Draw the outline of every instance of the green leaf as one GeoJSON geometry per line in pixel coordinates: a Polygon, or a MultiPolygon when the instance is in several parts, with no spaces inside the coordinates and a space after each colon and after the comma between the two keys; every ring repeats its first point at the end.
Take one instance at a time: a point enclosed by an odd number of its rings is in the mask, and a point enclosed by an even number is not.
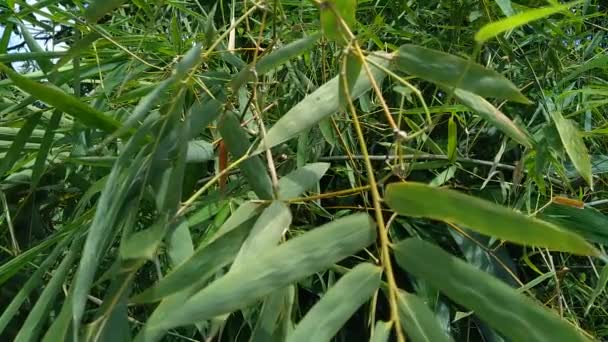
{"type": "Polygon", "coordinates": [[[463,225],[478,232],[516,243],[545,247],[550,249],[584,255],[599,255],[598,251],[577,234],[565,230],[550,223],[518,213],[508,208],[474,197],[451,190],[431,187],[424,184],[409,182],[389,185],[386,194],[385,199],[388,205],[399,214],[441,220],[463,225]],[[428,203],[441,203],[441,205],[428,205],[428,203]]]}
{"type": "Polygon", "coordinates": [[[560,111],[553,111],[551,114],[553,118],[560,136],[563,145],[575,168],[587,183],[593,190],[592,170],[590,157],[582,137],[574,122],[563,117],[560,111]]]}
{"type": "Polygon", "coordinates": [[[374,328],[372,336],[369,341],[372,342],[388,342],[389,340],[390,335],[393,323],[392,322],[378,321],[377,321],[374,327],[374,328]]]}
{"type": "Polygon", "coordinates": [[[511,2],[511,0],[495,0],[495,1],[500,8],[504,15],[508,17],[509,16],[513,15],[514,13],[511,2]]]}
{"type": "Polygon", "coordinates": [[[197,248],[194,254],[185,261],[175,268],[157,283],[134,297],[132,301],[138,303],[154,302],[162,299],[196,284],[202,283],[223,267],[232,262],[252,227],[255,221],[251,218],[249,218],[241,223],[235,228],[227,232],[221,236],[197,248]]]}
{"type": "Polygon", "coordinates": [[[95,0],[86,7],[85,14],[85,19],[90,23],[95,23],[104,16],[108,13],[122,5],[127,0],[95,0]]]}
{"type": "Polygon", "coordinates": [[[536,20],[544,18],[559,12],[565,11],[569,8],[582,2],[583,1],[576,1],[563,5],[559,5],[535,9],[523,12],[495,22],[483,26],[475,35],[475,39],[478,43],[482,44],[488,40],[493,38],[502,33],[524,25],[536,20]]]}
{"type": "Polygon", "coordinates": [[[349,49],[345,55],[343,56],[340,74],[339,85],[339,94],[340,100],[342,107],[347,105],[353,91],[356,82],[361,72],[362,64],[358,56],[356,56],[353,50],[349,49]]]}
{"type": "Polygon", "coordinates": [[[460,89],[455,89],[454,94],[462,103],[480,115],[484,119],[492,124],[502,131],[507,135],[519,143],[527,147],[531,148],[532,144],[528,133],[524,129],[519,127],[514,123],[504,114],[490,103],[481,97],[473,93],[460,89]]]}
{"type": "Polygon", "coordinates": [[[608,227],[608,217],[598,210],[591,207],[580,208],[552,203],[544,208],[541,213],[540,217],[545,220],[573,231],[583,236],[589,240],[601,244],[608,245],[608,232],[605,227],[608,227]]]}
{"type": "Polygon", "coordinates": [[[353,29],[356,23],[356,14],[357,0],[323,0],[320,4],[320,16],[321,26],[325,35],[329,40],[333,40],[342,44],[348,41],[348,35],[344,30],[340,19],[342,19],[352,32],[353,29]]]}
{"type": "MultiPolygon", "coordinates": [[[[559,317],[502,282],[486,273],[447,253],[440,248],[422,240],[414,239],[408,239],[396,245],[394,251],[398,264],[405,270],[414,276],[423,280],[438,289],[456,303],[474,311],[479,318],[511,340],[516,341],[544,342],[549,341],[589,341],[576,328],[559,317]]],[[[444,206],[449,204],[437,200],[444,206]]],[[[494,223],[501,222],[496,217],[494,223]]]]}
{"type": "MultiPolygon", "coordinates": [[[[46,130],[36,157],[35,165],[34,165],[32,173],[31,188],[35,189],[43,174],[45,169],[47,158],[52,146],[55,135],[55,131],[59,126],[60,121],[62,116],[62,113],[56,110],[52,115],[46,130]]],[[[0,175],[2,174],[0,171],[0,175]]]]}
{"type": "Polygon", "coordinates": [[[291,308],[295,291],[295,286],[289,286],[268,296],[264,302],[250,341],[251,342],[285,341],[286,326],[291,323],[291,308]]]}
{"type": "Polygon", "coordinates": [[[453,163],[457,156],[457,126],[455,122],[453,117],[450,117],[448,124],[448,133],[447,152],[448,160],[453,163]]]}
{"type": "Polygon", "coordinates": [[[212,160],[215,156],[214,148],[212,144],[206,141],[200,140],[188,141],[188,146],[186,160],[189,163],[198,163],[207,161],[212,160]]]}
{"type": "Polygon", "coordinates": [[[198,293],[189,298],[180,310],[159,321],[147,321],[152,330],[167,329],[197,322],[234,311],[249,306],[260,298],[294,282],[326,268],[374,242],[376,233],[373,222],[366,214],[354,214],[334,221],[269,250],[237,268],[215,281],[198,293]]]}
{"type": "Polygon", "coordinates": [[[414,342],[446,342],[451,341],[451,337],[447,336],[442,328],[439,324],[434,314],[423,300],[413,294],[401,291],[399,295],[398,302],[399,316],[403,327],[406,333],[411,337],[414,342]]]}
{"type": "Polygon", "coordinates": [[[13,141],[7,153],[0,163],[0,177],[4,177],[5,174],[12,168],[19,158],[23,151],[24,146],[42,117],[42,113],[38,112],[28,117],[26,121],[13,141]]]}
{"type": "Polygon", "coordinates": [[[320,180],[330,167],[330,163],[311,163],[295,170],[284,176],[279,179],[279,192],[278,197],[285,200],[299,196],[306,191],[312,189],[320,180]]]}
{"type": "Polygon", "coordinates": [[[402,45],[395,56],[396,65],[402,71],[440,85],[449,87],[458,88],[474,93],[483,97],[490,97],[510,100],[526,104],[531,103],[513,83],[497,72],[486,68],[474,62],[443,52],[414,45],[402,45]]]}
{"type": "Polygon", "coordinates": [[[167,253],[172,267],[176,267],[189,258],[194,254],[194,246],[190,232],[188,221],[183,218],[180,223],[174,231],[170,233],[170,235],[167,240],[167,253]]]}
{"type": "Polygon", "coordinates": [[[14,296],[9,305],[5,308],[0,317],[0,336],[4,331],[4,330],[11,320],[18,312],[21,306],[31,294],[32,291],[40,287],[43,281],[43,277],[46,272],[49,272],[49,268],[54,264],[60,253],[62,253],[71,239],[69,238],[65,238],[56,246],[50,254],[46,256],[44,260],[35,271],[22,286],[18,293],[14,296]]]}
{"type": "Polygon", "coordinates": [[[260,58],[258,62],[253,66],[248,66],[242,69],[229,84],[236,93],[245,81],[246,82],[261,76],[275,68],[283,64],[291,59],[312,49],[321,36],[318,32],[314,34],[304,37],[279,48],[260,58]]]}
{"type": "MultiPolygon", "coordinates": [[[[340,106],[339,83],[339,76],[329,81],[312,93],[307,96],[300,102],[294,106],[273,125],[268,131],[264,142],[256,149],[255,153],[260,153],[279,144],[295,137],[301,133],[311,128],[325,118],[338,111],[340,106]]],[[[371,88],[371,84],[364,70],[362,70],[352,90],[351,98],[356,99],[371,88]]],[[[384,67],[388,67],[391,57],[388,55],[373,55],[367,58],[384,67]]],[[[380,84],[386,73],[370,64],[370,68],[375,81],[380,84]]]]}
{"type": "MultiPolygon", "coordinates": [[[[218,128],[228,150],[236,160],[246,154],[250,146],[249,140],[237,117],[234,113],[227,111],[221,116],[218,124],[218,128]]],[[[259,198],[268,200],[273,198],[272,185],[266,167],[259,156],[254,156],[242,162],[239,166],[251,187],[259,198]]]]}
{"type": "Polygon", "coordinates": [[[589,299],[587,306],[586,306],[584,315],[586,316],[597,298],[605,289],[607,284],[608,284],[608,265],[605,265],[602,269],[600,276],[596,285],[589,299]]]}
{"type": "Polygon", "coordinates": [[[236,257],[232,266],[231,271],[247,261],[255,259],[259,254],[277,245],[288,228],[292,220],[292,216],[288,206],[282,202],[277,201],[273,201],[261,214],[252,229],[248,237],[244,242],[236,257]]]}
{"type": "Polygon", "coordinates": [[[37,340],[41,330],[45,325],[46,319],[52,308],[57,294],[59,293],[72,264],[76,257],[74,245],[69,251],[55,271],[52,278],[42,292],[36,303],[29,313],[14,341],[22,342],[23,341],[33,341],[37,340]]]}
{"type": "Polygon", "coordinates": [[[4,65],[0,62],[0,71],[3,71],[14,83],[18,87],[27,93],[59,110],[71,115],[86,126],[93,128],[98,128],[106,131],[111,132],[119,128],[120,124],[115,120],[111,118],[82,102],[77,98],[64,92],[58,88],[48,85],[38,83],[20,75],[4,65]]]}
{"type": "Polygon", "coordinates": [[[372,295],[376,292],[380,284],[380,280],[382,273],[382,269],[369,263],[361,263],[341,277],[335,285],[330,288],[320,300],[308,312],[298,324],[295,329],[287,338],[287,342],[330,341],[333,337],[356,311],[362,305],[369,300],[372,295]]]}

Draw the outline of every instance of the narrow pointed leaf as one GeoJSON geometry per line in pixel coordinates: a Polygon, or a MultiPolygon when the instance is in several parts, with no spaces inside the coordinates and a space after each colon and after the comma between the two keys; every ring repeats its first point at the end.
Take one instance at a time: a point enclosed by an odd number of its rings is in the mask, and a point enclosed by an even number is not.
{"type": "Polygon", "coordinates": [[[312,49],[321,36],[318,32],[314,34],[304,37],[277,49],[259,59],[255,66],[248,66],[241,70],[237,76],[231,81],[230,85],[236,93],[242,84],[252,79],[256,76],[259,77],[283,64],[291,59],[312,49]]]}
{"type": "Polygon", "coordinates": [[[486,100],[475,94],[462,89],[455,89],[454,94],[462,103],[474,111],[484,119],[492,124],[514,140],[523,145],[530,148],[532,145],[529,135],[524,129],[519,127],[503,113],[486,100]]]}
{"type": "Polygon", "coordinates": [[[444,331],[439,324],[434,314],[423,300],[415,295],[403,291],[399,294],[398,303],[399,315],[401,319],[401,323],[406,333],[411,337],[414,342],[447,342],[452,341],[450,337],[446,335],[444,331]]]}
{"type": "Polygon", "coordinates": [[[356,15],[357,0],[323,0],[320,5],[320,18],[321,26],[325,35],[329,40],[333,40],[343,44],[348,40],[348,36],[343,28],[341,21],[343,21],[349,28],[352,32],[356,23],[355,13],[356,15]]]}
{"type": "MultiPolygon", "coordinates": [[[[339,81],[339,76],[332,79],[307,96],[300,102],[293,107],[275,123],[275,125],[268,130],[264,143],[261,144],[255,152],[259,153],[263,151],[267,148],[271,148],[279,144],[295,137],[312,127],[323,119],[338,111],[340,106],[339,81]]],[[[362,70],[355,83],[350,97],[356,99],[372,87],[365,70],[362,70]]],[[[392,56],[384,54],[385,55],[373,55],[367,58],[387,68],[392,56]]],[[[384,72],[370,64],[371,71],[375,81],[380,84],[385,76],[384,72]]]]}
{"type": "Polygon", "coordinates": [[[374,327],[373,333],[372,336],[369,341],[372,342],[388,342],[391,335],[391,332],[393,323],[389,322],[381,321],[377,321],[374,327]]]}
{"type": "MultiPolygon", "coordinates": [[[[549,341],[589,341],[575,327],[541,305],[531,300],[497,279],[442,250],[441,248],[424,241],[416,239],[408,239],[395,246],[395,254],[398,264],[405,270],[414,276],[429,283],[455,302],[473,311],[483,321],[511,340],[516,341],[544,342],[549,341]]],[[[495,218],[494,222],[500,221],[495,218]]]]}
{"type": "Polygon", "coordinates": [[[283,177],[279,179],[279,199],[290,199],[300,195],[304,192],[313,188],[328,170],[330,165],[329,163],[311,163],[313,164],[308,164],[291,172],[283,177]]]}
{"type": "Polygon", "coordinates": [[[280,242],[281,238],[287,230],[292,220],[292,216],[288,206],[282,202],[274,201],[263,211],[253,227],[248,237],[244,242],[231,268],[234,269],[240,265],[254,259],[261,253],[275,246],[280,242]]]}
{"type": "Polygon", "coordinates": [[[508,208],[452,190],[435,188],[424,184],[409,182],[389,185],[385,198],[389,206],[399,214],[417,217],[425,217],[460,224],[478,232],[516,243],[545,247],[550,249],[584,255],[600,255],[597,250],[578,235],[547,222],[518,213],[508,208]],[[439,203],[442,205],[429,205],[429,203],[439,203]]]}
{"type": "Polygon", "coordinates": [[[169,273],[156,284],[136,296],[131,300],[138,303],[152,302],[160,300],[170,295],[178,292],[196,283],[203,282],[210,277],[217,271],[233,261],[242,244],[254,223],[254,220],[249,219],[220,237],[198,248],[193,255],[169,273]]]}
{"type": "Polygon", "coordinates": [[[396,66],[402,71],[440,85],[452,88],[458,88],[486,97],[505,99],[523,103],[529,103],[529,101],[513,83],[497,72],[486,68],[474,62],[443,52],[414,45],[402,45],[395,57],[396,66]]]}
{"type": "MultiPolygon", "coordinates": [[[[230,112],[225,112],[221,117],[218,124],[218,128],[225,142],[227,148],[232,155],[237,159],[243,156],[248,150],[250,146],[249,140],[238,119],[234,113],[230,112]]],[[[271,181],[265,166],[259,156],[254,156],[242,162],[239,166],[251,187],[260,199],[272,199],[273,195],[271,181]]]]}
{"type": "Polygon", "coordinates": [[[483,26],[475,35],[475,39],[478,43],[482,44],[486,41],[493,38],[502,33],[529,23],[533,21],[547,17],[556,13],[568,10],[568,8],[582,2],[580,1],[576,1],[567,4],[535,9],[523,12],[495,22],[483,26]]]}
{"type": "Polygon", "coordinates": [[[326,341],[330,341],[333,337],[356,311],[362,305],[377,291],[380,284],[380,279],[382,272],[381,268],[372,265],[368,263],[362,263],[357,266],[348,272],[333,286],[323,296],[307,313],[288,337],[287,342],[326,341]]]}
{"type": "Polygon", "coordinates": [[[0,71],[3,71],[14,83],[18,87],[27,93],[65,113],[69,114],[85,125],[92,128],[98,128],[110,132],[116,130],[120,125],[117,121],[113,119],[82,102],[77,98],[64,92],[58,88],[48,85],[38,83],[20,75],[4,65],[0,62],[0,71]]]}
{"type": "Polygon", "coordinates": [[[326,268],[369,245],[375,240],[375,231],[373,221],[365,214],[354,214],[334,221],[269,250],[212,283],[200,292],[190,297],[178,312],[174,312],[162,321],[149,323],[165,329],[193,323],[231,312],[250,305],[260,298],[296,281],[326,268]]]}
{"type": "Polygon", "coordinates": [[[572,120],[564,118],[560,112],[555,111],[551,113],[553,117],[563,145],[575,168],[587,183],[593,188],[592,173],[591,160],[583,139],[579,131],[572,120]]]}
{"type": "Polygon", "coordinates": [[[123,4],[127,0],[95,0],[87,6],[85,12],[85,16],[86,20],[90,23],[95,23],[105,15],[123,4]]]}

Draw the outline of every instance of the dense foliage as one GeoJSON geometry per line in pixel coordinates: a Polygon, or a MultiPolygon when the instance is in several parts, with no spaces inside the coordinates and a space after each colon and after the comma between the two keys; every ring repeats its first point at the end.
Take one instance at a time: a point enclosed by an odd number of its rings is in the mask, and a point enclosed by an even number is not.
{"type": "Polygon", "coordinates": [[[32,341],[197,341],[405,341],[583,341],[608,339],[606,243],[606,190],[608,117],[604,111],[608,74],[606,4],[599,0],[559,1],[463,0],[391,1],[380,0],[240,1],[8,0],[0,3],[0,317],[1,340],[32,341]]]}

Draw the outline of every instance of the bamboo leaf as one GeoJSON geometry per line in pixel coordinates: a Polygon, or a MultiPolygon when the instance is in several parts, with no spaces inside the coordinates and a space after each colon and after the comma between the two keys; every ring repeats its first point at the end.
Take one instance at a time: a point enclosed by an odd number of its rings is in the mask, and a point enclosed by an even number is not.
{"type": "MultiPolygon", "coordinates": [[[[312,127],[323,119],[338,111],[340,106],[339,81],[339,75],[320,87],[315,91],[307,96],[300,102],[293,107],[272,126],[267,133],[265,140],[257,149],[254,153],[259,153],[265,150],[295,137],[312,127]]],[[[356,99],[371,88],[371,84],[364,70],[362,70],[353,87],[351,98],[356,99]]],[[[376,54],[367,58],[387,68],[391,59],[390,55],[382,55],[376,54]]],[[[370,66],[374,79],[377,83],[381,82],[385,76],[384,72],[370,64],[370,66]]]]}
{"type": "Polygon", "coordinates": [[[452,340],[444,331],[439,324],[434,314],[422,299],[413,294],[401,291],[398,300],[399,315],[405,331],[411,337],[414,342],[439,342],[441,341],[448,342],[452,340]]]}
{"type": "Polygon", "coordinates": [[[252,227],[255,221],[250,217],[237,226],[216,239],[198,247],[192,256],[175,268],[157,283],[134,297],[132,301],[138,303],[154,302],[162,299],[196,284],[203,283],[217,271],[232,262],[252,227]]]}
{"type": "Polygon", "coordinates": [[[313,188],[320,180],[330,167],[330,163],[311,163],[313,164],[308,164],[291,172],[283,177],[279,179],[279,199],[290,199],[300,195],[304,192],[313,188]]]}
{"type": "Polygon", "coordinates": [[[375,239],[374,224],[366,214],[356,214],[336,220],[258,255],[255,259],[240,266],[212,283],[204,289],[191,297],[183,304],[178,312],[173,312],[161,320],[149,321],[151,333],[155,330],[164,330],[183,325],[190,324],[231,312],[250,305],[258,299],[313,273],[320,271],[372,243],[375,239]]]}
{"type": "Polygon", "coordinates": [[[591,162],[587,148],[579,131],[573,122],[563,117],[559,111],[553,111],[551,114],[555,123],[564,147],[574,166],[579,173],[591,188],[593,188],[593,186],[591,162]]]}
{"type": "Polygon", "coordinates": [[[493,38],[502,33],[524,25],[536,20],[538,20],[556,13],[566,11],[572,6],[577,5],[583,1],[577,1],[566,4],[535,9],[523,12],[495,22],[483,26],[475,35],[475,40],[480,44],[482,44],[488,40],[493,38]]]}
{"type": "Polygon", "coordinates": [[[77,99],[76,97],[65,93],[61,90],[53,86],[38,83],[20,75],[4,65],[0,62],[0,71],[3,71],[14,83],[18,87],[27,93],[65,113],[72,115],[75,119],[92,128],[98,128],[110,132],[114,131],[121,126],[118,122],[77,99]]]}
{"type": "Polygon", "coordinates": [[[576,328],[554,314],[497,279],[481,271],[461,260],[447,253],[438,247],[424,241],[416,239],[408,239],[395,246],[394,250],[398,264],[414,276],[427,282],[457,303],[475,312],[479,318],[511,340],[516,341],[589,341],[576,328]]]}
{"type": "Polygon", "coordinates": [[[95,0],[86,7],[85,14],[85,19],[90,23],[95,23],[104,16],[108,13],[122,5],[127,0],[95,0]]]}
{"type": "Polygon", "coordinates": [[[600,255],[597,250],[578,235],[547,222],[534,218],[529,217],[505,207],[451,190],[431,187],[424,184],[409,182],[389,185],[385,198],[387,204],[399,214],[447,221],[465,226],[481,233],[517,243],[545,247],[551,249],[585,255],[600,255]],[[441,203],[441,205],[431,206],[427,203],[441,203]]]}
{"type": "Polygon", "coordinates": [[[414,45],[402,45],[395,57],[396,66],[402,71],[440,85],[452,88],[459,88],[483,97],[490,97],[510,100],[526,104],[530,102],[518,89],[513,83],[495,71],[486,68],[474,62],[443,52],[414,45]]]}
{"type": "Polygon", "coordinates": [[[484,119],[492,124],[502,131],[507,135],[519,143],[527,147],[531,148],[532,144],[528,133],[524,129],[519,127],[504,114],[490,103],[481,97],[475,94],[462,89],[455,89],[454,94],[462,103],[477,113],[484,119]]]}
{"type": "Polygon", "coordinates": [[[368,263],[361,263],[341,277],[335,285],[330,288],[320,300],[308,312],[298,324],[295,329],[287,338],[287,342],[326,341],[330,341],[334,335],[338,332],[350,317],[355,313],[357,309],[367,301],[379,287],[382,270],[378,267],[368,263]]]}
{"type": "MultiPolygon", "coordinates": [[[[232,155],[237,159],[243,156],[249,149],[250,145],[249,140],[238,119],[234,113],[230,112],[226,112],[220,117],[218,128],[225,142],[227,148],[232,155]]],[[[272,199],[273,196],[270,178],[262,161],[259,157],[255,156],[242,162],[239,166],[251,187],[260,199],[272,199]]]]}
{"type": "Polygon", "coordinates": [[[256,258],[260,253],[269,249],[277,245],[291,223],[292,219],[291,213],[287,205],[278,201],[273,201],[262,213],[254,225],[248,237],[244,242],[236,257],[232,266],[231,270],[236,268],[240,265],[256,258]]]}
{"type": "Polygon", "coordinates": [[[348,36],[344,30],[341,21],[343,21],[349,28],[352,31],[356,23],[356,14],[357,0],[325,0],[320,3],[320,19],[323,32],[327,38],[343,44],[348,40],[348,36]]]}

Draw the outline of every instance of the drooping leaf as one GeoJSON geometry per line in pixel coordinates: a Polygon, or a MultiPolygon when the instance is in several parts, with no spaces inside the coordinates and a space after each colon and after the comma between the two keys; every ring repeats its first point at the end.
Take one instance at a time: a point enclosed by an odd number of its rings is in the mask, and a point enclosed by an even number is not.
{"type": "Polygon", "coordinates": [[[585,255],[600,255],[597,250],[578,235],[545,221],[529,217],[502,206],[452,190],[435,188],[424,184],[408,182],[389,185],[385,198],[388,205],[397,212],[404,215],[442,220],[462,225],[481,233],[517,243],[545,247],[551,249],[585,255]],[[441,203],[441,205],[431,205],[427,203],[441,203]]]}
{"type": "Polygon", "coordinates": [[[510,100],[526,104],[530,102],[513,83],[497,72],[486,68],[474,62],[443,52],[414,45],[402,45],[395,57],[396,66],[402,71],[446,87],[463,89],[483,97],[490,97],[510,100]]]}
{"type": "Polygon", "coordinates": [[[495,126],[517,142],[527,147],[533,147],[528,133],[523,128],[519,127],[504,114],[485,99],[473,93],[460,89],[455,89],[454,94],[461,102],[481,116],[481,117],[495,126]]]}
{"type": "Polygon", "coordinates": [[[565,119],[559,111],[553,111],[551,113],[555,123],[564,147],[574,166],[579,173],[591,188],[593,188],[592,173],[591,160],[583,139],[579,131],[571,120],[565,119]]]}
{"type": "Polygon", "coordinates": [[[545,308],[541,304],[536,303],[495,278],[444,251],[440,248],[427,242],[416,239],[408,239],[396,245],[394,249],[398,264],[405,270],[414,276],[422,279],[438,289],[456,303],[474,311],[479,318],[508,338],[515,341],[589,341],[576,328],[545,308]]]}
{"type": "Polygon", "coordinates": [[[381,268],[372,265],[368,263],[361,263],[348,272],[334,285],[330,288],[316,304],[312,307],[298,324],[295,329],[288,337],[287,342],[324,341],[330,341],[346,322],[362,304],[369,300],[380,284],[380,279],[382,272],[381,268]]]}

